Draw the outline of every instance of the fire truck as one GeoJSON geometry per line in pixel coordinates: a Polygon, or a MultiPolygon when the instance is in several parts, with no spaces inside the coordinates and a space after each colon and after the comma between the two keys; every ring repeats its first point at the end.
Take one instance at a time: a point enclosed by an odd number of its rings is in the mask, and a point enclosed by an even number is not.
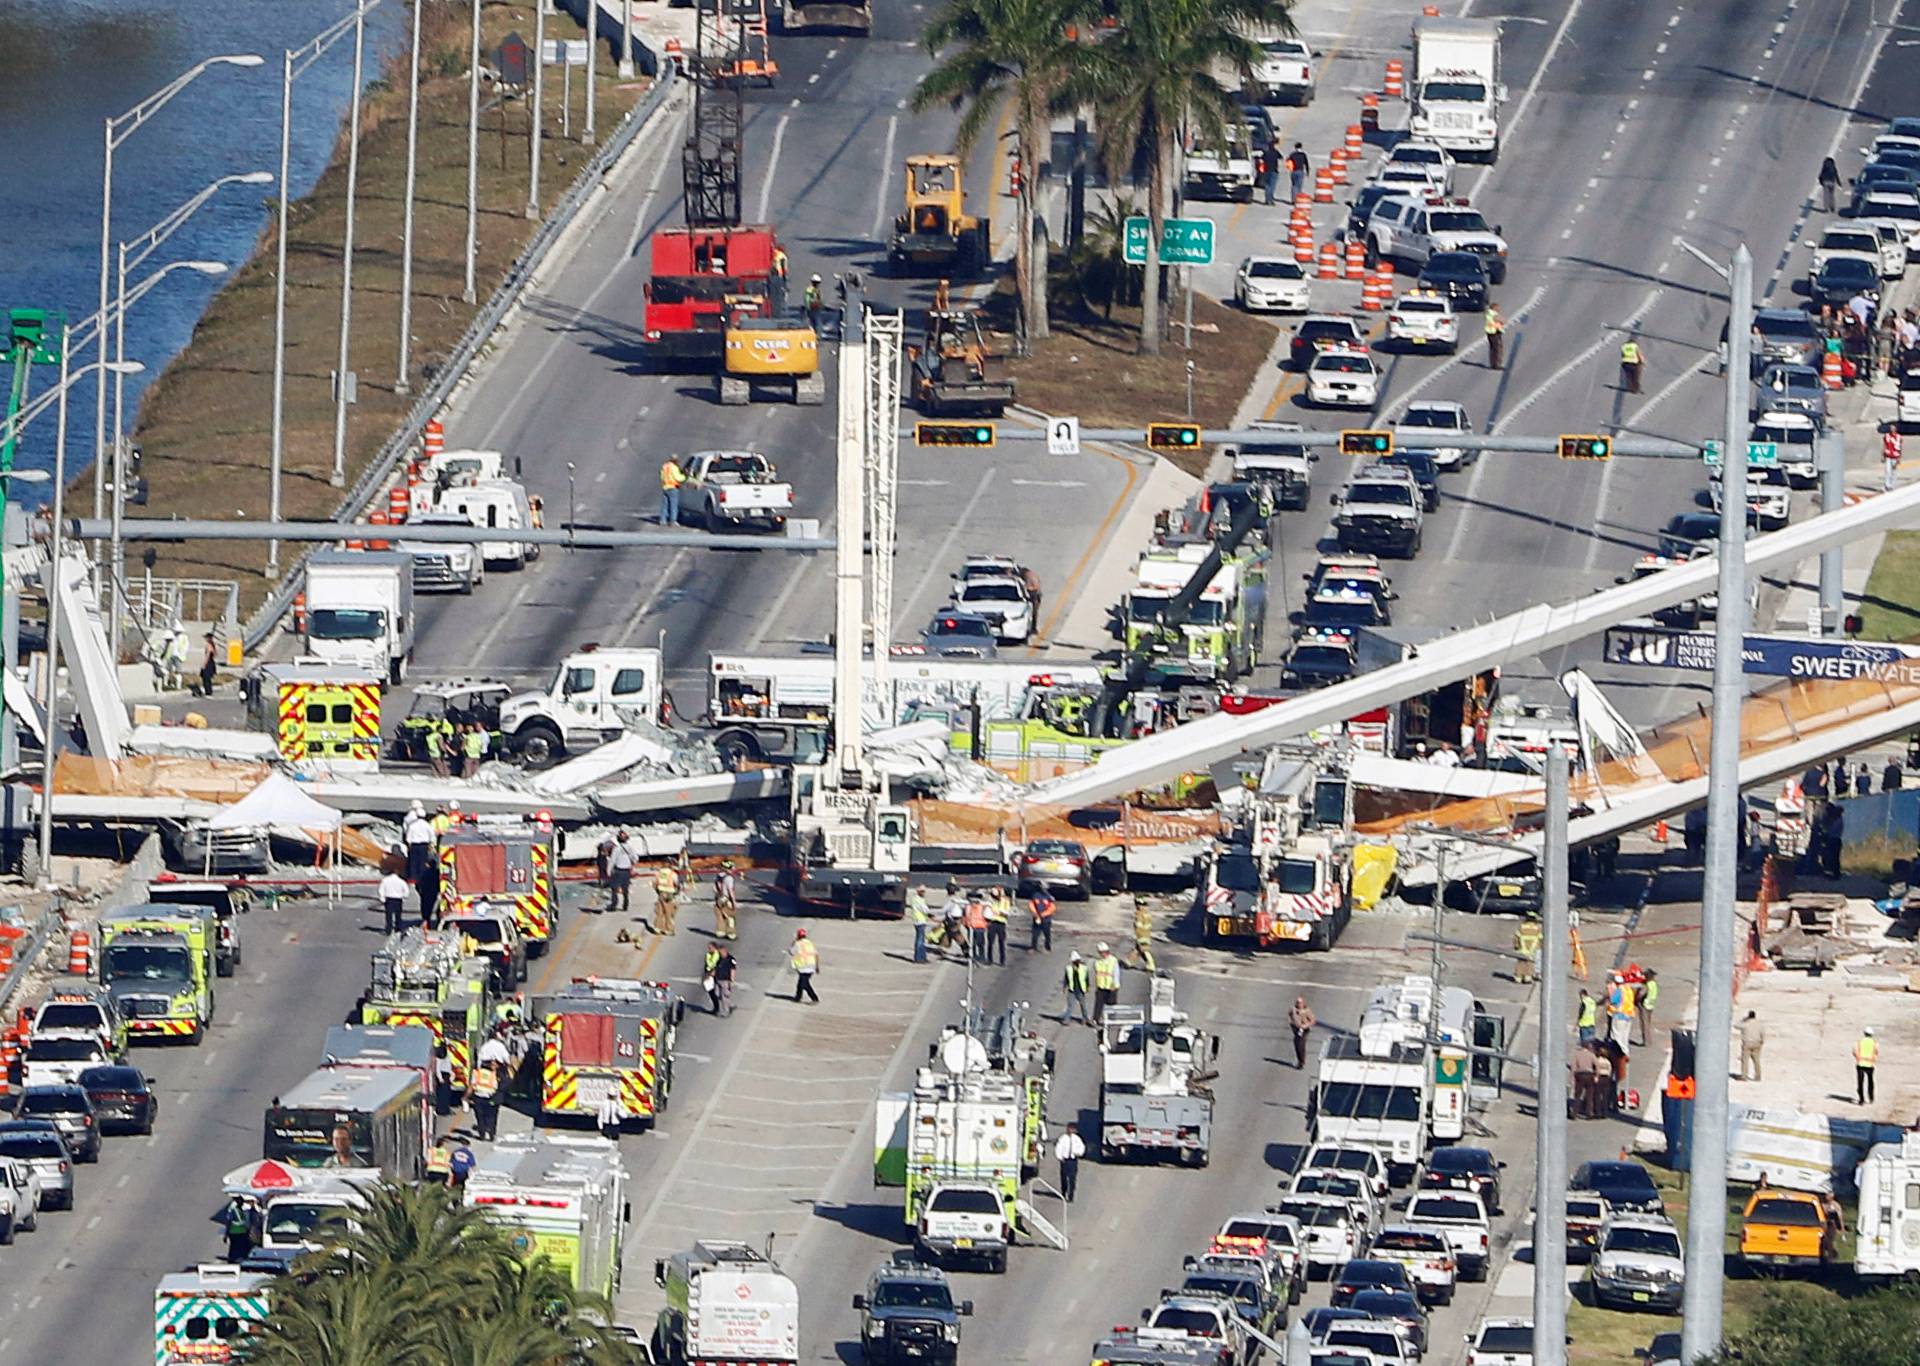
{"type": "Polygon", "coordinates": [[[448,829],[439,839],[442,917],[455,917],[488,910],[511,911],[531,956],[543,955],[557,930],[558,902],[554,876],[558,857],[552,820],[535,817],[527,819],[468,820],[448,829]]]}
{"type": "Polygon", "coordinates": [[[361,1024],[394,1026],[417,1025],[430,1031],[437,1046],[444,1046],[451,1062],[454,1088],[464,1088],[473,1056],[492,1018],[491,965],[485,956],[463,954],[459,935],[416,927],[391,936],[372,956],[370,985],[361,1007],[361,1024]]]}
{"type": "Polygon", "coordinates": [[[542,1029],[542,1083],[540,1105],[542,1115],[596,1119],[603,1099],[612,1094],[624,1118],[651,1124],[665,1107],[672,1082],[675,1037],[684,1006],[667,983],[603,977],[576,978],[558,994],[535,998],[532,1015],[542,1029]]]}

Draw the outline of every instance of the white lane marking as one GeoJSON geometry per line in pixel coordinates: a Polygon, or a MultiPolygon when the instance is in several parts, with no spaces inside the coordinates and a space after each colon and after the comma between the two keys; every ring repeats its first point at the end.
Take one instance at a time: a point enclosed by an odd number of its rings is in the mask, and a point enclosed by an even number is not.
{"type": "Polygon", "coordinates": [[[241,1023],[244,1013],[243,1011],[235,1011],[227,1022],[230,1027],[236,1027],[241,1023]]]}
{"type": "Polygon", "coordinates": [[[1055,488],[1079,488],[1086,487],[1085,481],[1059,480],[1032,480],[1015,478],[1009,482],[1016,486],[1055,488]]]}
{"type": "Polygon", "coordinates": [[[836,47],[830,49],[826,55],[826,60],[831,60],[835,58],[839,55],[840,49],[836,47]]]}
{"type": "Polygon", "coordinates": [[[1605,326],[1595,341],[1571,358],[1502,414],[1501,418],[1489,427],[1489,434],[1497,434],[1533,405],[1550,389],[1589,361],[1615,340],[1616,333],[1632,331],[1664,291],[1659,286],[1648,290],[1634,311],[1618,323],[1605,326]]]}
{"type": "Polygon", "coordinates": [[[791,117],[783,113],[777,122],[759,199],[755,222],[768,222],[768,212],[773,185],[785,133],[791,117]]]}
{"type": "Polygon", "coordinates": [[[1656,55],[1664,55],[1668,50],[1669,44],[1664,40],[1656,45],[1656,55]]]}
{"type": "Polygon", "coordinates": [[[893,626],[897,629],[901,622],[908,619],[909,609],[927,590],[936,575],[943,571],[949,562],[954,545],[997,473],[997,466],[989,466],[982,474],[974,493],[960,513],[952,522],[936,553],[928,559],[926,566],[909,595],[897,601],[893,626]]]}
{"type": "Polygon", "coordinates": [[[1676,13],[1669,18],[1667,26],[1670,29],[1677,27],[1681,20],[1681,15],[1676,13]]]}
{"type": "Polygon", "coordinates": [[[1642,70],[1641,79],[1644,82],[1650,82],[1653,78],[1655,74],[1654,68],[1650,67],[1642,70]]]}
{"type": "Polygon", "coordinates": [[[816,84],[820,78],[820,74],[816,72],[809,75],[808,84],[811,85],[816,84]]]}
{"type": "Polygon", "coordinates": [[[676,551],[666,568],[658,577],[652,590],[645,601],[633,614],[620,640],[621,648],[629,645],[645,623],[645,619],[651,614],[668,585],[676,580],[692,552],[686,549],[676,551]]]}
{"type": "MultiPolygon", "coordinates": [[[[1573,0],[1568,6],[1560,24],[1533,77],[1517,105],[1508,128],[1509,133],[1522,124],[1544,77],[1582,6],[1583,0],[1573,0]]],[[[1496,164],[1480,169],[1473,187],[1468,193],[1469,198],[1479,194],[1496,164]]]]}
{"type": "MultiPolygon", "coordinates": [[[[794,557],[800,562],[796,563],[785,584],[769,606],[750,640],[750,650],[757,652],[776,622],[785,622],[785,615],[788,604],[804,576],[812,570],[804,561],[806,557],[794,557]]],[[[833,519],[823,519],[821,533],[832,536],[833,519]]]]}
{"type": "MultiPolygon", "coordinates": [[[[1383,412],[1383,418],[1397,417],[1413,400],[1434,382],[1467,359],[1470,353],[1461,349],[1450,359],[1429,371],[1393,402],[1392,406],[1383,412]]],[[[1549,285],[1543,281],[1522,306],[1506,315],[1509,327],[1526,318],[1545,296],[1549,285]]],[[[1477,348],[1472,354],[1485,354],[1477,348]]],[[[1476,462],[1476,469],[1485,462],[1476,462]]]]}
{"type": "Polygon", "coordinates": [[[36,1294],[27,1304],[27,1309],[31,1310],[37,1308],[43,1301],[44,1296],[41,1294],[36,1294]]]}
{"type": "Polygon", "coordinates": [[[888,190],[899,118],[897,114],[889,116],[881,167],[881,172],[876,193],[876,205],[871,236],[877,239],[881,237],[889,213],[888,190]]]}
{"type": "Polygon", "coordinates": [[[115,1182],[116,1188],[124,1188],[130,1183],[130,1173],[122,1173],[115,1182]]]}
{"type": "Polygon", "coordinates": [[[85,1226],[86,1231],[91,1231],[98,1227],[102,1221],[103,1216],[96,1214],[89,1218],[85,1226]]]}

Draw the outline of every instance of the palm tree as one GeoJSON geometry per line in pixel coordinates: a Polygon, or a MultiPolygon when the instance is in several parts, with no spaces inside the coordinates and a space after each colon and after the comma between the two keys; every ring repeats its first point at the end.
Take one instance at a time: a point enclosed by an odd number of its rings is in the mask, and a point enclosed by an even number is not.
{"type": "Polygon", "coordinates": [[[369,1190],[353,1225],[343,1227],[295,1265],[296,1274],[276,1284],[268,1320],[241,1342],[241,1358],[250,1366],[557,1366],[561,1363],[619,1364],[632,1358],[605,1333],[611,1308],[597,1296],[578,1294],[567,1276],[542,1257],[523,1263],[502,1230],[474,1209],[459,1205],[443,1187],[383,1185],[369,1190]]]}
{"type": "MultiPolygon", "coordinates": [[[[1049,152],[1048,117],[1074,79],[1089,48],[1078,41],[1077,32],[1097,5],[1094,0],[948,0],[947,5],[924,30],[924,46],[938,62],[922,79],[911,101],[916,112],[944,103],[961,112],[955,148],[963,156],[970,152],[1008,104],[1012,105],[1016,152],[1021,172],[1016,214],[1015,277],[1020,322],[1025,338],[1046,338],[1049,322],[1039,302],[1032,249],[1039,168],[1049,152]]],[[[993,187],[988,186],[986,214],[990,217],[993,187]]]]}
{"type": "Polygon", "coordinates": [[[1119,25],[1106,40],[1090,50],[1085,92],[1101,111],[1100,147],[1113,179],[1126,172],[1142,147],[1148,153],[1148,235],[1139,350],[1144,354],[1160,353],[1160,282],[1159,245],[1167,212],[1169,182],[1186,134],[1217,140],[1240,122],[1236,94],[1212,73],[1224,69],[1247,79],[1261,50],[1248,33],[1292,34],[1291,0],[1113,0],[1119,25]]]}

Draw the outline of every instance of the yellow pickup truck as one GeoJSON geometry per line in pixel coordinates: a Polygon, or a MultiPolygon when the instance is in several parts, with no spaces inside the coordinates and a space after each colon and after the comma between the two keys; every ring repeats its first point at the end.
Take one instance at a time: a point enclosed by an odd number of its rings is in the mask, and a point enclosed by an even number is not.
{"type": "Polygon", "coordinates": [[[1838,1232],[1837,1224],[1829,1218],[1820,1196],[1805,1192],[1766,1188],[1754,1190],[1744,1209],[1740,1240],[1740,1257],[1751,1268],[1824,1268],[1834,1259],[1838,1232]]]}

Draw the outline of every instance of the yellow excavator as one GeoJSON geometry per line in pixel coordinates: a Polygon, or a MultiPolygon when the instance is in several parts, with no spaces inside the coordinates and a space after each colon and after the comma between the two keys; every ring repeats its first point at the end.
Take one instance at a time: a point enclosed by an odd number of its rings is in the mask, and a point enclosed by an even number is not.
{"type": "Polygon", "coordinates": [[[896,217],[894,233],[888,244],[889,273],[897,277],[921,273],[964,279],[983,271],[992,261],[987,220],[966,214],[960,158],[950,154],[929,154],[909,157],[905,164],[905,211],[896,217]]]}
{"type": "Polygon", "coordinates": [[[733,315],[724,330],[722,368],[717,377],[717,402],[729,406],[749,404],[758,390],[783,389],[796,405],[815,406],[825,402],[825,379],[819,365],[818,336],[805,313],[785,313],[770,317],[753,317],[743,313],[733,315]]]}

